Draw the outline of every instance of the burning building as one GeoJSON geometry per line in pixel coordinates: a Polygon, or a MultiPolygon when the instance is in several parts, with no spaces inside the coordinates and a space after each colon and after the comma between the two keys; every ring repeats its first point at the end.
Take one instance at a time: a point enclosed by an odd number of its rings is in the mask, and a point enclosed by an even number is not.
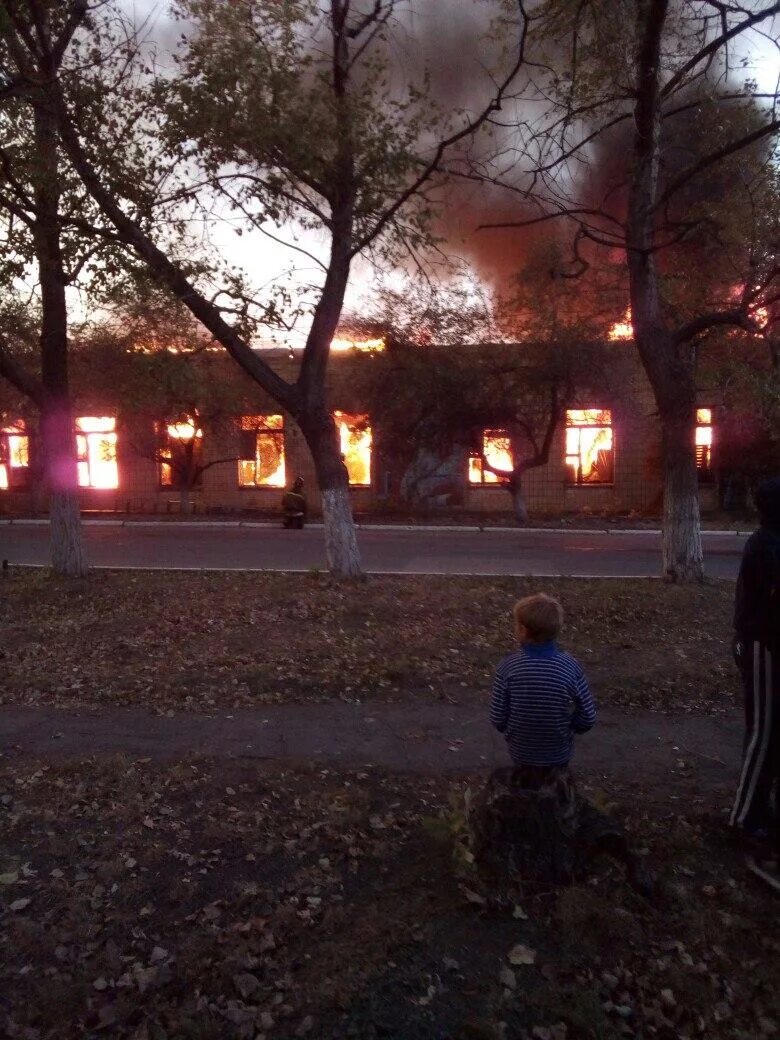
{"type": "MultiPolygon", "coordinates": [[[[158,415],[129,411],[118,397],[78,395],[74,434],[83,510],[156,514],[180,510],[184,486],[194,509],[200,512],[261,513],[279,509],[281,492],[297,475],[304,476],[312,510],[318,510],[317,484],[312,461],[297,424],[255,385],[246,381],[242,411],[218,422],[194,414],[158,415]]],[[[655,512],[660,502],[660,431],[650,390],[638,366],[631,383],[618,394],[570,402],[554,435],[547,463],[524,474],[525,495],[531,516],[589,512],[655,512]]],[[[378,513],[405,496],[424,505],[472,512],[511,513],[512,505],[503,488],[514,465],[511,437],[500,425],[485,425],[477,451],[466,442],[439,458],[429,451],[402,466],[383,444],[382,425],[360,398],[360,366],[371,364],[370,349],[335,352],[330,365],[330,392],[342,452],[358,514],[378,513]]],[[[10,416],[0,420],[0,512],[27,515],[44,502],[39,485],[37,426],[32,417],[10,416]]],[[[697,414],[695,449],[704,509],[715,506],[714,475],[717,469],[717,413],[713,402],[702,401],[697,414]]],[[[273,365],[286,378],[292,378],[298,361],[280,350],[268,354],[273,365]]],[[[245,379],[224,356],[213,357],[214,378],[245,379]]]]}

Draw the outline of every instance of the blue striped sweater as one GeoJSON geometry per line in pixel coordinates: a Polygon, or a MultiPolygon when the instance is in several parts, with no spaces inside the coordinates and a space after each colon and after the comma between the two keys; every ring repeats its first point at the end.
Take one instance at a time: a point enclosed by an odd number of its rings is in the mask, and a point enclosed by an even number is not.
{"type": "Polygon", "coordinates": [[[586,733],[596,722],[596,707],[582,669],[577,661],[553,642],[539,644],[525,644],[502,660],[495,674],[490,705],[490,721],[506,738],[511,757],[514,763],[545,766],[562,766],[567,764],[572,754],[574,733],[586,733]]]}

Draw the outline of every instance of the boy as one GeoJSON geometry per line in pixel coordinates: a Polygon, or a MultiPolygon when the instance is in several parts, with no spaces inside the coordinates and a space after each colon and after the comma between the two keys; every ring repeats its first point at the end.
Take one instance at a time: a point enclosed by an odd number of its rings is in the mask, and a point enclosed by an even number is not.
{"type": "Polygon", "coordinates": [[[522,599],[514,605],[514,618],[520,647],[504,658],[496,671],[490,705],[490,721],[505,737],[515,767],[493,771],[478,809],[471,817],[476,850],[484,858],[497,851],[515,872],[527,877],[568,882],[575,876],[578,862],[596,851],[604,852],[625,864],[630,883],[647,898],[653,895],[654,881],[642,858],[630,850],[622,827],[578,795],[567,767],[573,751],[574,735],[588,731],[596,722],[596,708],[580,664],[554,643],[564,622],[561,604],[546,594],[539,594],[522,599]]]}
{"type": "Polygon", "coordinates": [[[736,590],[734,625],[736,633],[735,657],[742,676],[746,726],[744,759],[731,819],[732,826],[741,830],[756,851],[747,861],[752,872],[780,892],[780,869],[777,862],[780,848],[780,673],[780,476],[762,483],[753,495],[762,524],[746,543],[736,590]]]}
{"type": "Polygon", "coordinates": [[[490,705],[490,721],[505,737],[513,761],[531,779],[538,773],[539,779],[551,769],[565,769],[572,755],[574,734],[587,732],[596,722],[596,708],[583,672],[578,662],[554,643],[563,623],[563,611],[559,602],[544,593],[518,600],[513,610],[517,636],[521,646],[501,661],[495,675],[490,705]]]}

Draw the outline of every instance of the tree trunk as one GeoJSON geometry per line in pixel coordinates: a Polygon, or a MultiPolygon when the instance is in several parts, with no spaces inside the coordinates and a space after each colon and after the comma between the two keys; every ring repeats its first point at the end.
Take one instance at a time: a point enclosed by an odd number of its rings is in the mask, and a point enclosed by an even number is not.
{"type": "Polygon", "coordinates": [[[516,520],[519,525],[525,525],[529,518],[527,502],[524,493],[522,479],[522,473],[515,471],[510,479],[508,487],[512,498],[513,508],[516,520]]]}
{"type": "Polygon", "coordinates": [[[36,218],[33,233],[41,296],[41,327],[40,331],[41,379],[46,397],[41,414],[45,475],[50,498],[50,527],[52,567],[56,574],[69,577],[83,577],[87,572],[86,555],[84,551],[79,504],[76,445],[68,384],[68,326],[59,212],[60,186],[55,125],[51,112],[43,105],[35,109],[36,218]]]}
{"type": "Polygon", "coordinates": [[[85,577],[88,570],[82,535],[74,436],[72,418],[69,407],[62,405],[47,405],[41,417],[41,432],[45,477],[49,495],[51,563],[54,573],[67,577],[85,577]]]}
{"type": "Polygon", "coordinates": [[[348,485],[337,487],[323,488],[321,492],[325,535],[326,557],[330,571],[339,578],[358,578],[363,576],[361,562],[348,485]]]}
{"type": "Polygon", "coordinates": [[[632,318],[636,346],[654,393],[662,425],[664,492],[662,550],[664,577],[676,581],[702,580],[703,566],[694,442],[695,430],[695,353],[689,344],[678,342],[666,322],[656,259],[656,209],[661,140],[661,64],[662,42],[669,9],[669,0],[651,0],[638,8],[638,63],[634,114],[636,131],[633,148],[633,167],[627,217],[627,250],[632,318]]]}
{"type": "Polygon", "coordinates": [[[667,580],[678,582],[699,581],[703,579],[703,554],[699,505],[699,493],[694,444],[695,428],[695,403],[688,408],[680,408],[676,415],[662,415],[662,449],[664,477],[662,544],[663,574],[667,580]]]}
{"type": "Polygon", "coordinates": [[[184,515],[191,515],[193,510],[192,505],[191,489],[187,486],[183,485],[180,488],[180,513],[184,515]]]}
{"type": "Polygon", "coordinates": [[[326,558],[329,569],[334,576],[340,578],[361,578],[363,574],[350,494],[348,475],[340,449],[338,433],[334,420],[325,407],[320,407],[314,418],[299,419],[300,426],[312,455],[314,462],[321,494],[325,535],[326,558]]]}

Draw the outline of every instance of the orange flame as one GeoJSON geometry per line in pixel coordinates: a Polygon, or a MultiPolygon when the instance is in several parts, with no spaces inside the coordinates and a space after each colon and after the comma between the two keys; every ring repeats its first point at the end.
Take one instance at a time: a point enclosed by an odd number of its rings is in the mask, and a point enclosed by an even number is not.
{"type": "Polygon", "coordinates": [[[349,476],[350,485],[367,486],[371,484],[372,429],[367,423],[367,416],[351,415],[336,411],[334,416],[339,432],[341,450],[349,476]]]}
{"type": "Polygon", "coordinates": [[[111,417],[87,417],[75,418],[76,431],[78,479],[80,486],[98,489],[116,489],[119,485],[117,455],[116,419],[111,417]]]}
{"type": "Polygon", "coordinates": [[[622,320],[614,323],[607,334],[610,341],[624,341],[633,339],[634,333],[632,322],[631,308],[628,307],[622,320]]]}

